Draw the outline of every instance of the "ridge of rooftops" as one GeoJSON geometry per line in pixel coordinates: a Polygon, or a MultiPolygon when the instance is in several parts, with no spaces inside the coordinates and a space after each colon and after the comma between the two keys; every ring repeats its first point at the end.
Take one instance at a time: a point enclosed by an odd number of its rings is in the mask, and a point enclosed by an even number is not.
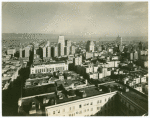
{"type": "Polygon", "coordinates": [[[60,80],[59,78],[46,76],[46,77],[39,78],[29,79],[26,80],[25,87],[24,89],[32,88],[37,87],[41,87],[45,85],[51,84],[52,83],[56,83],[58,85],[62,84],[64,87],[69,86],[72,84],[77,85],[82,85],[86,83],[84,77],[83,79],[75,78],[70,79],[66,80],[68,79],[60,80]],[[37,85],[33,85],[33,83],[37,83],[37,85]],[[47,82],[50,81],[52,82],[47,82]],[[27,85],[28,84],[30,85],[27,85]]]}
{"type": "MultiPolygon", "coordinates": [[[[130,92],[123,92],[121,91],[121,94],[133,101],[133,102],[137,104],[146,110],[148,110],[148,99],[143,95],[138,93],[138,90],[137,93],[135,89],[134,92],[131,88],[129,91],[130,92]]],[[[55,98],[57,102],[57,104],[58,104],[62,103],[76,100],[81,99],[82,99],[82,97],[77,95],[75,97],[69,98],[67,97],[66,93],[62,91],[62,93],[63,99],[59,99],[57,98],[55,93],[51,94],[53,93],[46,93],[42,95],[41,96],[43,96],[43,98],[48,98],[55,97],[55,98]]],[[[97,87],[93,86],[87,86],[83,88],[80,89],[83,90],[84,90],[86,94],[86,97],[90,97],[98,95],[101,95],[109,92],[99,91],[98,91],[97,87]]],[[[116,89],[115,86],[118,85],[124,88],[125,86],[121,84],[113,82],[109,83],[102,84],[105,85],[103,86],[109,87],[111,88],[111,92],[120,91],[120,90],[116,89]]],[[[32,101],[37,101],[36,98],[37,100],[36,96],[39,96],[41,95],[36,95],[31,97],[25,98],[23,98],[22,102],[23,104],[21,105],[30,105],[28,104],[32,101]]],[[[76,91],[75,89],[74,91],[76,91]]]]}

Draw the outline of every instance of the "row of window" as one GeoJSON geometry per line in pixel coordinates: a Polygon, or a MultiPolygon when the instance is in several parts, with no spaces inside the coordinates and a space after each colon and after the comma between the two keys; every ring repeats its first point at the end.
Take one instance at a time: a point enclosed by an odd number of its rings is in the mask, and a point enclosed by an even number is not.
{"type": "MultiPolygon", "coordinates": [[[[113,108],[110,106],[113,106],[114,102],[110,102],[111,101],[109,100],[114,100],[114,97],[109,98],[111,97],[107,98],[109,99],[105,98],[104,100],[107,104],[105,104],[104,107],[107,107],[105,106],[108,105],[107,106],[113,108]],[[110,101],[108,102],[106,101],[110,101]]],[[[89,106],[93,105],[93,102],[87,102],[89,103],[79,104],[78,108],[76,108],[77,109],[82,108],[86,106],[91,105],[89,106]]],[[[75,106],[71,106],[73,107],[69,107],[70,112],[71,110],[75,110],[75,108],[75,106]]],[[[102,100],[97,100],[97,105],[103,102],[102,100]]],[[[56,111],[53,111],[53,115],[59,113],[60,113],[60,110],[56,110],[59,112],[56,113],[56,111]]],[[[101,107],[97,107],[97,110],[101,110],[101,107]]],[[[88,109],[86,110],[85,108],[84,112],[86,112],[90,110],[88,109]]],[[[80,114],[83,112],[81,111],[82,112],[78,112],[75,114],[80,114]]],[[[64,108],[62,111],[62,112],[66,112],[64,108]]],[[[93,111],[93,108],[91,108],[91,111],[93,111]]]]}
{"type": "MultiPolygon", "coordinates": [[[[71,107],[69,109],[71,112],[71,110],[75,110],[75,106],[71,107]]],[[[88,112],[90,110],[88,109],[84,109],[84,112],[88,112]]],[[[97,110],[101,110],[102,107],[97,107],[97,110]]],[[[82,114],[82,111],[78,112],[75,113],[77,114],[82,114]]],[[[79,108],[82,108],[82,105],[79,105],[79,108]]],[[[54,114],[57,112],[53,111],[53,115],[54,114]]],[[[65,110],[64,108],[62,112],[65,112],[65,110]]],[[[60,113],[60,111],[59,109],[57,113],[60,113]]],[[[93,102],[90,103],[92,106],[93,104],[93,102]]],[[[91,108],[91,111],[93,111],[93,108],[91,108]]],[[[111,103],[112,105],[113,107],[113,102],[111,103]]],[[[90,104],[89,103],[87,104],[88,105],[90,104]]],[[[103,106],[106,107],[106,105],[103,106]]],[[[108,104],[108,106],[109,106],[109,105],[108,104]]],[[[112,108],[112,107],[111,106],[111,108],[112,108]]]]}
{"type": "Polygon", "coordinates": [[[35,73],[48,72],[54,71],[54,68],[49,68],[45,69],[35,69],[35,73]]]}

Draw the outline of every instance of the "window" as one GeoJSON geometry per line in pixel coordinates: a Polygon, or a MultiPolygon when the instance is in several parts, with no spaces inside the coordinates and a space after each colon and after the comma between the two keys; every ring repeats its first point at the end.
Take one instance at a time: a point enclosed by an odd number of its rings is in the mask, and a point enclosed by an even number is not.
{"type": "Polygon", "coordinates": [[[105,100],[106,101],[107,101],[106,97],[105,100]]]}
{"type": "Polygon", "coordinates": [[[93,105],[93,102],[91,102],[91,105],[93,105]]]}
{"type": "Polygon", "coordinates": [[[99,107],[97,107],[97,110],[99,110],[99,107]]]}
{"type": "Polygon", "coordinates": [[[89,109],[86,110],[89,111],[89,109]]]}
{"type": "Polygon", "coordinates": [[[89,103],[86,104],[89,105],[89,103]]]}
{"type": "Polygon", "coordinates": [[[55,111],[53,111],[53,114],[55,114],[55,111]]]}
{"type": "Polygon", "coordinates": [[[98,99],[97,104],[99,104],[99,100],[98,99]]]}
{"type": "Polygon", "coordinates": [[[75,106],[73,106],[73,109],[75,109],[75,106]]]}
{"type": "Polygon", "coordinates": [[[86,109],[83,111],[86,112],[86,109]]]}
{"type": "Polygon", "coordinates": [[[82,108],[82,105],[79,105],[79,108],[82,108]]]}
{"type": "Polygon", "coordinates": [[[70,109],[71,111],[71,106],[70,109]]]}
{"type": "Polygon", "coordinates": [[[100,103],[102,103],[102,100],[100,100],[100,103]]]}
{"type": "Polygon", "coordinates": [[[60,113],[60,110],[58,110],[58,113],[60,113]]]}
{"type": "Polygon", "coordinates": [[[86,106],[86,103],[83,105],[86,106]]]}
{"type": "Polygon", "coordinates": [[[82,111],[80,111],[79,114],[82,114],[82,111]]]}
{"type": "Polygon", "coordinates": [[[93,111],[93,108],[91,108],[91,111],[93,111]]]}

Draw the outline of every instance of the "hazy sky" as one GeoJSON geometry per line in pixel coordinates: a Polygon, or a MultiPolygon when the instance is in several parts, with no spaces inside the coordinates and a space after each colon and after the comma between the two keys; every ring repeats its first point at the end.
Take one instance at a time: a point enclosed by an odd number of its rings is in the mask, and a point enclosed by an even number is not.
{"type": "Polygon", "coordinates": [[[83,2],[70,3],[64,2],[65,3],[49,2],[32,3],[30,2],[10,3],[2,2],[2,32],[5,33],[51,33],[55,34],[84,35],[89,36],[87,35],[100,36],[98,35],[105,36],[115,36],[119,34],[122,36],[147,36],[148,32],[148,2],[119,2],[121,3],[115,2],[87,2],[89,3],[83,2]]]}

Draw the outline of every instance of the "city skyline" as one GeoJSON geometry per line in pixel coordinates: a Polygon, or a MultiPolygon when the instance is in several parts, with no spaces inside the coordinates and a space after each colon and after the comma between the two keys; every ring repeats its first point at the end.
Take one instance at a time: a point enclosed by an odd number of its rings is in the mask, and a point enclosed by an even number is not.
{"type": "Polygon", "coordinates": [[[122,36],[148,36],[148,2],[83,2],[69,2],[71,3],[65,2],[39,2],[41,3],[33,2],[12,3],[2,2],[2,33],[40,33],[57,34],[64,35],[69,34],[67,35],[91,36],[115,36],[119,34],[122,36]]]}

